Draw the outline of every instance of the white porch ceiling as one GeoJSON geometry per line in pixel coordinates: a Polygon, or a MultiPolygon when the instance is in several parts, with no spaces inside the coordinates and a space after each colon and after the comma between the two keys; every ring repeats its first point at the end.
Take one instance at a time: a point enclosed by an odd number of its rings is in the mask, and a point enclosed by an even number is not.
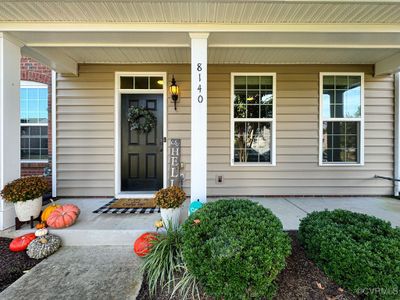
{"type": "Polygon", "coordinates": [[[257,0],[199,0],[195,1],[187,0],[107,0],[53,0],[39,1],[19,0],[9,1],[5,0],[0,3],[0,21],[25,22],[107,22],[118,23],[122,22],[153,23],[203,23],[226,24],[286,24],[290,23],[299,24],[311,23],[316,24],[335,24],[339,23],[352,24],[392,24],[400,22],[400,8],[397,0],[382,0],[378,1],[364,0],[341,1],[337,0],[273,0],[269,1],[257,0]]]}
{"type": "Polygon", "coordinates": [[[232,63],[249,64],[375,64],[377,74],[389,73],[400,70],[400,0],[269,0],[108,0],[44,0],[40,1],[20,0],[0,0],[0,30],[23,47],[23,53],[36,58],[60,72],[77,74],[78,63],[190,63],[190,43],[189,32],[209,32],[209,63],[216,64],[232,63]]]}
{"type": "MultiPolygon", "coordinates": [[[[298,48],[294,49],[282,48],[209,48],[208,58],[210,64],[226,64],[230,63],[237,64],[373,64],[381,60],[398,52],[396,49],[320,49],[298,48]]],[[[138,48],[126,47],[65,47],[67,48],[57,49],[77,63],[135,63],[139,64],[150,63],[190,63],[190,48],[156,48],[142,47],[138,48]]],[[[40,48],[41,53],[47,56],[51,56],[53,48],[40,48]]]]}

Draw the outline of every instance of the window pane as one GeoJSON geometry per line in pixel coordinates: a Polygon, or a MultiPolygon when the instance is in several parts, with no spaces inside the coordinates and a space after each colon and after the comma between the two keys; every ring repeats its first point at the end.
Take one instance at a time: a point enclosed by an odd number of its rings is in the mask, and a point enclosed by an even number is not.
{"type": "Polygon", "coordinates": [[[148,89],[149,87],[149,78],[147,77],[135,77],[135,81],[134,79],[135,85],[135,89],[148,89]]]}
{"type": "Polygon", "coordinates": [[[353,122],[355,121],[341,122],[336,121],[334,122],[323,122],[323,161],[326,162],[338,163],[349,162],[358,162],[359,150],[359,131],[360,121],[353,122]]]}
{"type": "Polygon", "coordinates": [[[243,90],[246,89],[246,76],[235,76],[234,79],[234,87],[235,89],[239,89],[243,90]]]}
{"type": "Polygon", "coordinates": [[[260,87],[260,76],[247,76],[247,89],[252,90],[256,90],[258,91],[260,87]]]}
{"type": "Polygon", "coordinates": [[[245,104],[242,104],[238,105],[234,105],[234,118],[246,118],[246,106],[245,104]]]}
{"type": "Polygon", "coordinates": [[[47,132],[48,126],[21,126],[21,159],[30,160],[28,159],[35,160],[44,160],[48,159],[48,143],[47,132]]]}
{"type": "Polygon", "coordinates": [[[162,89],[163,87],[163,78],[161,77],[150,77],[150,89],[162,89]]]}
{"type": "Polygon", "coordinates": [[[235,122],[234,128],[234,162],[251,162],[255,163],[262,162],[271,162],[270,158],[271,152],[271,122],[235,122]]]}
{"type": "Polygon", "coordinates": [[[272,76],[261,76],[260,83],[260,87],[261,89],[265,89],[272,90],[273,86],[273,83],[272,76]]]}
{"type": "Polygon", "coordinates": [[[323,109],[323,118],[361,118],[361,76],[324,76],[323,81],[323,97],[322,101],[323,109]]]}
{"type": "Polygon", "coordinates": [[[246,102],[246,94],[245,90],[244,92],[237,91],[236,93],[235,91],[235,95],[234,102],[236,104],[245,104],[246,102]]]}
{"type": "Polygon", "coordinates": [[[247,94],[247,99],[246,97],[247,103],[248,104],[258,104],[259,102],[259,92],[257,91],[248,91],[247,94]]]}
{"type": "Polygon", "coordinates": [[[120,77],[120,88],[123,89],[133,89],[133,77],[120,77]]]}
{"type": "Polygon", "coordinates": [[[259,118],[259,105],[247,105],[247,118],[259,118]]]}

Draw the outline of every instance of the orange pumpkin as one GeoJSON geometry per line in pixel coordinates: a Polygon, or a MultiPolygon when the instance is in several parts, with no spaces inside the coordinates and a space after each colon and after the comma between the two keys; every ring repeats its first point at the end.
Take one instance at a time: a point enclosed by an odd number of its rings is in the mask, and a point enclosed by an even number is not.
{"type": "Polygon", "coordinates": [[[156,240],[157,236],[157,233],[152,232],[148,232],[143,234],[137,238],[134,244],[134,251],[137,255],[141,257],[146,256],[149,252],[153,240],[156,240]]]}
{"type": "Polygon", "coordinates": [[[57,204],[56,205],[52,199],[50,199],[52,203],[47,207],[43,210],[41,217],[42,222],[46,222],[51,213],[57,208],[61,207],[61,205],[57,204]]]}
{"type": "Polygon", "coordinates": [[[42,229],[46,227],[46,224],[44,222],[40,222],[42,223],[38,223],[36,226],[35,225],[36,229],[42,229]]]}
{"type": "Polygon", "coordinates": [[[47,224],[49,227],[56,228],[65,228],[70,226],[74,224],[75,223],[80,212],[79,208],[76,206],[71,204],[67,204],[60,207],[54,210],[50,215],[47,220],[47,224]]]}

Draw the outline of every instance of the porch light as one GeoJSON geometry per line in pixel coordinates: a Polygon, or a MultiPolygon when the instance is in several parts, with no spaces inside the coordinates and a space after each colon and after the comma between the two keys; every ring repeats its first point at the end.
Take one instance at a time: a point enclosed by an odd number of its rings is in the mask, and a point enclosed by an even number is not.
{"type": "Polygon", "coordinates": [[[176,83],[174,76],[172,78],[170,89],[171,97],[174,103],[174,108],[176,112],[176,105],[178,98],[179,91],[179,87],[176,83]]]}

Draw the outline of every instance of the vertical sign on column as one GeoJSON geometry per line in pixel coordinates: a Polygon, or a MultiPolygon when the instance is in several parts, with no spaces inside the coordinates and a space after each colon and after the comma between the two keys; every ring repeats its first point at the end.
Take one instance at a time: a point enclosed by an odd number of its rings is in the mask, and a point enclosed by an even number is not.
{"type": "Polygon", "coordinates": [[[170,144],[170,186],[176,186],[181,187],[181,183],[182,183],[180,172],[181,150],[181,139],[171,139],[170,144]]]}
{"type": "Polygon", "coordinates": [[[207,196],[207,40],[210,33],[190,33],[191,41],[191,201],[197,201],[206,202],[207,196]]]}

